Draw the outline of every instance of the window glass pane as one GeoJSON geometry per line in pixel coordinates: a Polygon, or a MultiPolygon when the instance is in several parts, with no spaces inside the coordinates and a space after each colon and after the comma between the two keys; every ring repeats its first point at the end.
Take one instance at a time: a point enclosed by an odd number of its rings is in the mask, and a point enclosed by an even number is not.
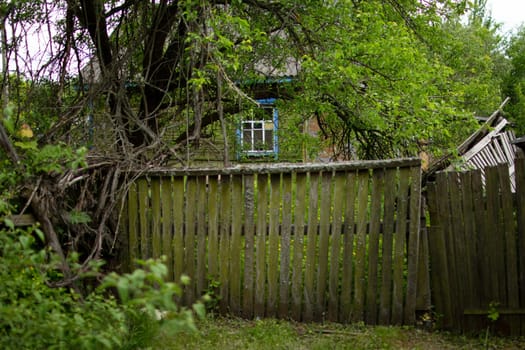
{"type": "Polygon", "coordinates": [[[273,150],[273,130],[265,130],[265,146],[266,150],[273,150]]]}
{"type": "Polygon", "coordinates": [[[251,130],[246,130],[246,128],[243,132],[243,148],[246,150],[251,150],[252,148],[252,137],[251,130]]]}
{"type": "Polygon", "coordinates": [[[263,131],[261,130],[254,130],[253,135],[254,141],[253,139],[254,150],[265,150],[265,147],[263,137],[263,131]]]}

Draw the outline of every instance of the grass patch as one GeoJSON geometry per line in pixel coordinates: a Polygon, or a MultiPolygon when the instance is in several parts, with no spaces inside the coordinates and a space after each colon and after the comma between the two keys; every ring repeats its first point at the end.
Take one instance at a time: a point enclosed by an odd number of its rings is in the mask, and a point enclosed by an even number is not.
{"type": "Polygon", "coordinates": [[[307,324],[270,319],[258,320],[243,320],[236,318],[224,318],[208,318],[197,323],[198,332],[192,333],[171,333],[165,328],[157,338],[151,348],[158,349],[219,349],[223,350],[232,349],[256,350],[261,349],[327,349],[331,350],[342,349],[475,349],[525,349],[525,338],[510,338],[490,337],[486,339],[484,335],[470,337],[441,332],[431,332],[411,327],[367,326],[361,324],[345,325],[330,323],[311,323],[307,324]]]}

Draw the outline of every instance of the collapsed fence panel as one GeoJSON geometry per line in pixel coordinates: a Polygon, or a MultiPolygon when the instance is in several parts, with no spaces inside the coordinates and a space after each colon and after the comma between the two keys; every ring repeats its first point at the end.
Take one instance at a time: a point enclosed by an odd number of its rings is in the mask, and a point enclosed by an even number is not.
{"type": "Polygon", "coordinates": [[[429,241],[431,270],[431,287],[436,314],[441,315],[440,324],[446,328],[467,331],[482,331],[489,327],[501,334],[524,335],[525,315],[525,304],[523,279],[524,273],[525,250],[523,245],[524,219],[525,159],[516,159],[515,175],[516,183],[516,191],[514,195],[507,164],[485,168],[483,181],[480,169],[466,172],[446,172],[438,173],[435,182],[427,183],[428,202],[430,221],[429,241]]]}
{"type": "MultiPolygon", "coordinates": [[[[191,304],[207,293],[213,297],[216,311],[247,317],[277,317],[308,321],[328,320],[341,322],[362,321],[371,324],[413,324],[415,320],[419,249],[420,201],[420,159],[400,159],[384,161],[349,162],[307,165],[281,165],[221,169],[153,171],[139,178],[130,187],[125,207],[128,250],[127,261],[165,256],[170,278],[177,282],[183,274],[192,279],[184,290],[183,302],[191,304]]],[[[127,269],[135,268],[131,262],[127,269]]]]}

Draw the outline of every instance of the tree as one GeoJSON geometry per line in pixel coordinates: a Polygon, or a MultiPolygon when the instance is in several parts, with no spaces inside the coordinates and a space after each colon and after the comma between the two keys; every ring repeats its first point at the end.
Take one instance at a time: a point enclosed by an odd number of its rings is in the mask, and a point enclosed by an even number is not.
{"type": "Polygon", "coordinates": [[[508,114],[510,120],[514,123],[516,131],[519,135],[525,134],[525,121],[523,117],[525,110],[525,27],[522,26],[510,39],[505,52],[509,59],[511,67],[503,83],[503,90],[510,100],[505,110],[508,114]]]}
{"type": "Polygon", "coordinates": [[[218,123],[224,140],[228,140],[227,130],[232,128],[243,105],[256,105],[245,82],[287,75],[294,68],[293,82],[289,88],[277,91],[283,111],[293,113],[296,119],[317,118],[323,134],[339,158],[379,158],[416,154],[421,141],[433,141],[434,149],[443,149],[460,139],[474,127],[473,111],[462,96],[467,96],[465,86],[447,57],[439,54],[441,49],[452,42],[443,29],[448,20],[457,19],[465,12],[467,0],[418,1],[414,0],[328,1],[275,0],[216,0],[146,1],[57,0],[50,2],[19,2],[6,5],[5,17],[13,36],[4,46],[15,64],[18,80],[4,79],[11,103],[17,104],[5,121],[12,120],[12,126],[4,138],[4,161],[12,165],[22,181],[7,186],[22,194],[20,208],[30,205],[43,225],[48,242],[55,242],[54,249],[65,258],[70,250],[80,250],[85,263],[109,253],[115,245],[115,223],[111,217],[127,187],[129,171],[167,164],[171,158],[187,164],[191,150],[199,145],[206,127],[218,123]],[[43,32],[55,45],[45,51],[46,63],[28,71],[22,80],[24,41],[32,26],[42,25],[47,29],[43,32]],[[98,126],[103,124],[105,145],[98,145],[87,153],[87,165],[80,167],[69,167],[85,135],[98,126]],[[40,165],[36,171],[17,166],[17,157],[43,159],[39,147],[46,151],[45,155],[63,154],[62,167],[50,169],[40,165]],[[36,139],[15,144],[16,132],[25,121],[36,131],[36,139]],[[65,155],[52,147],[44,148],[51,142],[64,142],[65,155]],[[52,96],[45,104],[34,96],[52,96]]]}

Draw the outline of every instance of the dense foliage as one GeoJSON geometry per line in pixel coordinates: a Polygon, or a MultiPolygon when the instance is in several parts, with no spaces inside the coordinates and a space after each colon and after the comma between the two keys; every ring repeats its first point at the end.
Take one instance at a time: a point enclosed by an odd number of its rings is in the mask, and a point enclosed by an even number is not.
{"type": "MultiPolygon", "coordinates": [[[[0,348],[8,349],[135,349],[148,347],[160,331],[172,333],[179,331],[190,331],[195,329],[192,310],[180,309],[173,298],[181,295],[181,288],[176,284],[165,281],[168,268],[159,261],[142,261],[142,267],[130,274],[118,275],[114,273],[104,278],[101,286],[83,296],[68,287],[51,287],[62,279],[59,258],[47,249],[41,249],[44,238],[43,233],[36,227],[25,230],[16,229],[10,219],[4,219],[0,231],[0,348]],[[113,287],[117,292],[118,300],[110,291],[113,287]]],[[[96,267],[92,266],[89,272],[83,272],[82,279],[102,278],[96,267]]],[[[202,304],[195,304],[194,309],[199,315],[203,315],[202,304]]],[[[71,266],[76,266],[73,260],[71,266]]]]}
{"type": "Polygon", "coordinates": [[[525,28],[523,25],[515,35],[510,38],[506,51],[511,67],[508,73],[504,78],[504,82],[503,89],[506,95],[510,97],[510,101],[506,111],[508,112],[510,119],[514,122],[518,135],[523,136],[525,133],[525,120],[524,116],[525,106],[525,28]]]}
{"type": "Polygon", "coordinates": [[[91,143],[99,151],[161,164],[171,160],[188,164],[200,147],[211,144],[228,161],[237,148],[235,133],[242,113],[256,107],[255,96],[262,94],[278,98],[285,129],[281,141],[292,152],[317,153],[320,145],[304,136],[304,121],[314,120],[319,124],[321,141],[332,149],[334,159],[379,158],[417,154],[421,141],[431,141],[435,153],[456,144],[476,127],[474,115],[491,113],[501,102],[499,87],[504,67],[501,63],[501,38],[496,34],[497,25],[484,21],[484,1],[446,0],[425,1],[403,0],[341,1],[334,2],[283,0],[270,2],[253,0],[223,2],[195,0],[147,2],[140,1],[110,2],[96,0],[79,2],[17,3],[6,7],[6,23],[16,23],[12,30],[23,36],[37,23],[46,24],[53,50],[45,51],[52,58],[38,70],[22,66],[23,40],[9,40],[18,70],[31,69],[31,84],[15,84],[9,90],[21,97],[18,124],[30,119],[44,142],[50,138],[91,143]],[[27,109],[49,116],[40,121],[27,109]],[[52,25],[50,17],[64,18],[52,25]],[[464,20],[466,13],[472,13],[467,24],[464,20]],[[39,14],[27,20],[28,14],[39,14]]]}
{"type": "Polygon", "coordinates": [[[104,1],[100,0],[0,1],[2,69],[0,132],[0,232],[0,346],[36,348],[134,347],[132,334],[147,334],[153,308],[174,312],[174,325],[191,325],[191,313],[177,308],[172,297],[179,292],[177,285],[162,283],[163,267],[150,261],[138,272],[123,276],[111,275],[99,286],[119,251],[119,223],[123,196],[134,176],[151,167],[173,165],[192,166],[198,152],[217,152],[227,166],[239,148],[237,135],[241,118],[258,113],[257,97],[276,97],[279,110],[279,142],[284,160],[315,160],[323,149],[331,159],[381,158],[416,155],[423,147],[434,157],[450,150],[477,127],[476,115],[486,116],[496,109],[507,94],[512,98],[507,111],[520,133],[525,132],[524,112],[525,106],[524,29],[510,38],[507,45],[485,9],[485,0],[348,0],[342,1],[258,0],[104,1]],[[26,230],[15,229],[7,217],[15,212],[33,212],[40,226],[26,230]],[[311,133],[305,122],[314,122],[318,129],[311,133]],[[109,296],[109,289],[117,291],[119,302],[109,296]],[[108,260],[108,269],[92,269],[108,260]]]}

